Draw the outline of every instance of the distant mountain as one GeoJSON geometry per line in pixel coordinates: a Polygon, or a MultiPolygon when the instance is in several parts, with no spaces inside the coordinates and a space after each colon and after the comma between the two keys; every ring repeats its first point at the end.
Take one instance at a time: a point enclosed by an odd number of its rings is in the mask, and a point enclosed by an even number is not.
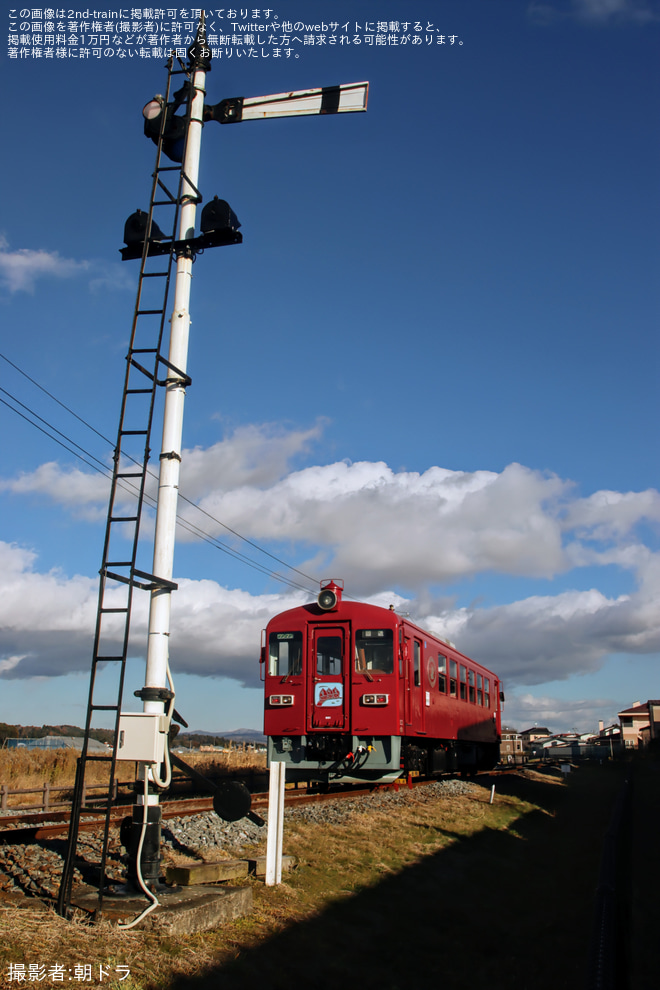
{"type": "Polygon", "coordinates": [[[235,742],[265,742],[266,736],[261,732],[257,730],[246,728],[229,731],[219,730],[215,731],[203,730],[187,730],[181,733],[179,737],[186,736],[202,736],[223,738],[235,742]]]}

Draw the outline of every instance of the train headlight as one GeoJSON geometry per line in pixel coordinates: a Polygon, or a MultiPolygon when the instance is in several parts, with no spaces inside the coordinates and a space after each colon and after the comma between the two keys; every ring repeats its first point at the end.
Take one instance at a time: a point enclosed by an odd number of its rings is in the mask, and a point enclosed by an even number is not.
{"type": "Polygon", "coordinates": [[[362,696],[362,702],[364,705],[377,706],[385,706],[389,704],[389,694],[382,694],[366,694],[362,696]]]}
{"type": "Polygon", "coordinates": [[[268,700],[270,705],[279,707],[286,706],[292,706],[294,702],[294,699],[292,695],[271,695],[268,700]]]}
{"type": "Polygon", "coordinates": [[[318,599],[319,607],[325,610],[331,610],[337,605],[337,598],[334,592],[330,590],[325,590],[319,594],[318,599]]]}
{"type": "Polygon", "coordinates": [[[336,609],[341,603],[343,590],[343,581],[336,579],[327,579],[321,582],[321,591],[317,598],[318,605],[322,610],[327,611],[336,609]]]}

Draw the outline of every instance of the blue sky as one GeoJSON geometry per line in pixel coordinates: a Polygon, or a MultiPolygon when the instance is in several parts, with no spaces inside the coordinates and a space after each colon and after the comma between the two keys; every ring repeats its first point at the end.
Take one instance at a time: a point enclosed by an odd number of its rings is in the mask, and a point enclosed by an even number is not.
{"type": "MultiPolygon", "coordinates": [[[[658,498],[657,489],[658,139],[660,3],[650,0],[426,0],[285,3],[275,8],[279,23],[348,23],[351,43],[297,44],[271,58],[221,53],[207,79],[207,102],[369,79],[368,113],[204,127],[200,189],[228,200],[242,222],[243,245],[207,251],[195,264],[181,490],[214,518],[186,509],[187,517],[223,539],[222,523],[314,578],[343,577],[350,596],[395,604],[497,671],[506,684],[508,723],[589,730],[635,700],[658,696],[658,498]],[[382,21],[408,44],[354,43],[382,21]]],[[[0,252],[1,399],[22,403],[107,465],[112,447],[27,380],[28,375],[105,437],[115,437],[139,262],[120,262],[124,219],[148,203],[155,148],[142,134],[141,107],[166,85],[162,58],[10,58],[5,47],[0,62],[7,100],[0,252]]],[[[83,723],[108,491],[102,477],[3,404],[1,503],[0,721],[83,723]]],[[[274,612],[310,598],[182,532],[176,550],[171,660],[181,712],[193,727],[225,730],[262,723],[257,663],[260,631],[274,612]]],[[[134,621],[128,691],[142,685],[146,612],[139,602],[134,621]]],[[[234,539],[232,545],[269,568],[273,561],[234,539]]],[[[143,554],[149,570],[151,528],[146,521],[143,554]]],[[[210,12],[220,35],[228,18],[210,12]]]]}

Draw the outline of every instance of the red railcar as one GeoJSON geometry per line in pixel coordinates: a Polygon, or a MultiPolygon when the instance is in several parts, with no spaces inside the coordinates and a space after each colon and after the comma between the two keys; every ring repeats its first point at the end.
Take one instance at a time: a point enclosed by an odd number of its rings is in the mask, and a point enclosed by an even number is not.
{"type": "Polygon", "coordinates": [[[500,682],[493,673],[459,652],[454,646],[423,630],[392,609],[342,600],[341,582],[323,581],[317,602],[286,611],[273,618],[266,628],[261,660],[265,668],[265,729],[269,761],[285,761],[289,779],[391,780],[408,771],[428,772],[489,770],[498,760],[501,725],[500,682]]]}

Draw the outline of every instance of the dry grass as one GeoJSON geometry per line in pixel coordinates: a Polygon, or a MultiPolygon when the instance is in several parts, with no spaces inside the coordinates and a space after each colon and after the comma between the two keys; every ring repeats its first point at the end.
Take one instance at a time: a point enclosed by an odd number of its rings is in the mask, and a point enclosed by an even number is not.
{"type": "MultiPolygon", "coordinates": [[[[0,988],[16,986],[5,981],[9,962],[57,964],[72,968],[82,961],[91,962],[98,974],[98,966],[121,965],[130,967],[131,978],[115,985],[126,990],[147,990],[169,987],[173,979],[187,980],[230,964],[276,935],[317,917],[329,905],[342,902],[379,883],[382,878],[396,875],[454,841],[452,834],[469,836],[486,828],[504,828],[532,806],[510,797],[490,806],[486,791],[477,790],[473,796],[425,801],[421,791],[415,793],[397,811],[395,822],[387,807],[370,814],[361,810],[347,815],[340,824],[330,825],[295,819],[285,825],[285,851],[296,856],[299,869],[277,888],[265,888],[262,882],[251,879],[255,908],[250,917],[226,924],[218,930],[186,936],[158,936],[143,932],[121,932],[106,922],[93,926],[79,918],[68,923],[50,911],[17,910],[0,903],[0,926],[6,934],[0,948],[0,988]]],[[[249,856],[265,854],[265,844],[249,848],[249,856]]],[[[116,986],[106,981],[103,986],[116,986]]]]}
{"type": "Polygon", "coordinates": [[[266,759],[266,752],[258,753],[249,749],[233,749],[229,752],[202,752],[194,751],[181,754],[181,758],[197,769],[210,775],[226,773],[239,770],[244,771],[254,770],[259,771],[265,771],[267,766],[266,759]]]}
{"type": "MultiPolygon", "coordinates": [[[[486,984],[493,990],[524,990],[533,972],[535,990],[576,990],[583,985],[585,951],[601,841],[619,779],[615,773],[584,769],[565,781],[523,774],[497,781],[496,801],[490,806],[490,782],[466,796],[429,796],[418,788],[394,806],[350,812],[334,823],[286,819],[285,851],[296,856],[300,866],[276,889],[251,879],[255,908],[251,915],[212,931],[186,936],[161,936],[65,922],[51,914],[0,913],[5,936],[0,946],[0,987],[9,961],[73,964],[82,960],[130,967],[131,979],[116,984],[127,990],[247,990],[259,985],[268,990],[310,987],[337,987],[352,970],[364,989],[399,990],[429,985],[425,975],[442,959],[442,985],[448,990],[465,990],[486,984]],[[519,910],[525,903],[534,905],[534,911],[519,910]],[[560,954],[547,949],[561,943],[560,954]]],[[[250,846],[250,856],[265,851],[250,846]]]]}
{"type": "MultiPolygon", "coordinates": [[[[11,790],[40,789],[45,782],[54,787],[74,787],[78,751],[70,749],[44,750],[0,749],[0,783],[5,785],[11,790]]],[[[262,771],[266,769],[266,754],[238,748],[227,753],[215,752],[186,752],[184,758],[188,764],[209,775],[221,775],[237,771],[246,772],[250,770],[262,771]]],[[[109,764],[89,762],[86,769],[86,782],[88,786],[99,785],[107,787],[109,776],[109,764]]],[[[7,805],[14,808],[38,803],[39,794],[8,795],[7,805]]],[[[132,783],[135,778],[135,763],[118,763],[116,774],[120,783],[132,783]]],[[[68,800],[67,793],[53,796],[51,803],[68,800]]]]}

